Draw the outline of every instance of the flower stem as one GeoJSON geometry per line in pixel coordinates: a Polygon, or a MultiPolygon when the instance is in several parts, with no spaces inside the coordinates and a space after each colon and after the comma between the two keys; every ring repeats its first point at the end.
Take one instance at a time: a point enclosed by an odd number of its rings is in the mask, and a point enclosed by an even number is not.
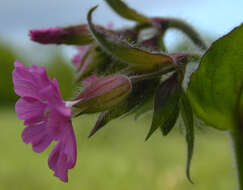
{"type": "Polygon", "coordinates": [[[168,23],[168,26],[172,28],[176,28],[182,31],[191,38],[192,41],[198,46],[202,49],[205,50],[207,49],[207,46],[201,38],[199,34],[197,33],[195,29],[185,22],[181,20],[177,19],[169,18],[167,19],[168,23]]]}
{"type": "Polygon", "coordinates": [[[154,78],[159,77],[164,74],[174,71],[176,67],[173,65],[169,66],[168,67],[161,70],[157,72],[153,72],[151,73],[138,75],[132,76],[129,77],[132,82],[133,83],[134,83],[138,82],[142,80],[146,80],[154,78]]]}
{"type": "Polygon", "coordinates": [[[231,130],[230,133],[232,140],[234,149],[235,157],[236,166],[238,178],[239,186],[239,190],[243,190],[243,128],[238,125],[238,126],[231,130]]]}

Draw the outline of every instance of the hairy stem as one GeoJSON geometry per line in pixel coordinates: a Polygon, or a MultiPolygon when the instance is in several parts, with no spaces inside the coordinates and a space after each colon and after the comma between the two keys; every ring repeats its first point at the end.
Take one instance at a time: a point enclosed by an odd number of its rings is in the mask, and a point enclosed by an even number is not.
{"type": "Polygon", "coordinates": [[[188,24],[187,23],[183,21],[178,19],[169,18],[167,19],[168,23],[168,27],[175,28],[176,28],[182,31],[191,38],[192,41],[198,46],[202,49],[205,50],[207,49],[207,47],[206,45],[199,35],[193,27],[188,24]]]}

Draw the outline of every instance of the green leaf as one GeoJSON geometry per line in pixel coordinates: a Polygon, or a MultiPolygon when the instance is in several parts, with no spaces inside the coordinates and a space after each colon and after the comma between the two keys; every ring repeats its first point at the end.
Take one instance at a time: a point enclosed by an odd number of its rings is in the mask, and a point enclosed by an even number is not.
{"type": "Polygon", "coordinates": [[[94,7],[89,11],[88,16],[88,24],[91,32],[93,36],[99,45],[109,54],[119,60],[128,64],[129,64],[138,70],[146,71],[151,70],[157,70],[158,68],[162,68],[172,64],[173,60],[169,55],[160,53],[151,53],[147,51],[137,48],[130,44],[125,40],[123,40],[118,36],[113,33],[112,33],[107,30],[96,27],[92,24],[91,18],[92,12],[98,7],[94,7]]]}
{"type": "Polygon", "coordinates": [[[238,115],[239,119],[240,128],[243,128],[243,86],[241,92],[239,99],[239,104],[237,105],[239,105],[238,109],[239,113],[238,115]]]}
{"type": "Polygon", "coordinates": [[[171,131],[175,124],[178,118],[179,114],[179,108],[178,104],[177,104],[172,113],[166,122],[161,126],[160,127],[161,131],[164,136],[168,135],[170,131],[171,131]]]}
{"type": "Polygon", "coordinates": [[[161,127],[162,131],[164,135],[167,135],[173,127],[178,116],[178,114],[176,114],[180,97],[181,91],[181,84],[179,80],[178,82],[178,77],[177,73],[174,73],[171,77],[162,83],[158,88],[156,92],[154,106],[154,110],[151,128],[146,138],[146,141],[152,135],[154,131],[160,127],[161,127]]]}
{"type": "Polygon", "coordinates": [[[93,136],[96,132],[102,128],[109,122],[112,120],[117,118],[127,113],[132,110],[135,106],[141,105],[149,99],[153,94],[159,83],[159,79],[153,79],[151,80],[141,81],[134,84],[133,85],[131,94],[130,94],[126,100],[114,108],[105,112],[101,113],[94,127],[91,131],[89,135],[89,137],[93,136]]]}
{"type": "Polygon", "coordinates": [[[192,76],[188,89],[188,98],[189,98],[193,109],[198,117],[202,119],[207,124],[219,129],[225,130],[235,126],[237,110],[238,99],[240,95],[242,84],[243,86],[243,25],[241,25],[228,34],[213,43],[211,47],[202,58],[199,68],[192,76]]]}
{"type": "Polygon", "coordinates": [[[153,110],[154,104],[153,106],[154,102],[154,98],[150,97],[152,98],[150,98],[136,109],[137,110],[134,110],[135,115],[134,118],[136,120],[138,119],[143,115],[149,111],[153,110]]]}
{"type": "Polygon", "coordinates": [[[190,175],[190,166],[193,154],[194,141],[194,137],[193,118],[193,114],[191,106],[189,101],[184,91],[182,91],[182,95],[180,101],[180,107],[181,113],[185,126],[185,133],[186,133],[185,137],[187,144],[187,159],[186,174],[188,179],[192,184],[192,181],[190,175]]]}
{"type": "Polygon", "coordinates": [[[129,20],[135,21],[143,23],[150,23],[150,20],[146,17],[145,16],[138,13],[133,9],[129,7],[121,0],[105,0],[116,13],[120,15],[120,16],[129,20]]]}

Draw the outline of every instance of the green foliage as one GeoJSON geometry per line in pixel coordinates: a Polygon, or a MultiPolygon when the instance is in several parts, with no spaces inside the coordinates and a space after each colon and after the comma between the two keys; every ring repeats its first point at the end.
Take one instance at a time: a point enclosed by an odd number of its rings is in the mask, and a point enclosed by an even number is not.
{"type": "Polygon", "coordinates": [[[13,50],[9,47],[3,43],[0,43],[0,103],[1,105],[8,104],[17,100],[17,94],[16,96],[13,89],[12,76],[12,72],[14,68],[14,61],[16,60],[16,56],[13,50]]]}
{"type": "Polygon", "coordinates": [[[154,106],[154,110],[152,122],[150,130],[146,138],[146,140],[160,127],[163,133],[163,135],[167,135],[171,130],[174,126],[178,116],[179,102],[181,91],[181,84],[179,80],[178,82],[178,77],[177,73],[175,73],[168,79],[159,85],[158,89],[156,90],[154,106]]]}
{"type": "Polygon", "coordinates": [[[192,181],[190,175],[190,166],[193,154],[194,142],[194,129],[193,114],[191,106],[189,101],[184,91],[182,91],[182,93],[180,101],[180,108],[182,117],[184,122],[185,128],[185,137],[187,144],[187,164],[186,171],[187,177],[191,183],[192,181]]]}
{"type": "Polygon", "coordinates": [[[239,112],[238,116],[240,127],[241,128],[243,128],[243,90],[242,88],[239,100],[238,112],[239,112]]]}
{"type": "Polygon", "coordinates": [[[94,7],[89,11],[88,16],[88,24],[90,28],[91,32],[93,36],[97,42],[107,53],[121,61],[122,61],[134,67],[138,70],[156,70],[163,67],[167,66],[173,63],[172,59],[169,55],[161,53],[151,53],[133,46],[126,41],[125,40],[121,40],[120,37],[115,35],[104,29],[100,30],[93,25],[92,23],[91,16],[93,12],[97,7],[94,7]]]}
{"type": "Polygon", "coordinates": [[[105,0],[114,11],[122,17],[127,19],[130,20],[139,22],[144,23],[148,23],[151,21],[148,18],[143,15],[138,13],[133,9],[129,7],[121,0],[105,0]]]}
{"type": "Polygon", "coordinates": [[[225,36],[215,42],[202,58],[201,63],[197,71],[192,75],[188,90],[188,96],[191,102],[193,109],[199,118],[205,121],[205,123],[219,129],[228,129],[236,125],[236,115],[238,115],[238,105],[237,105],[240,95],[243,83],[243,35],[243,25],[241,25],[225,36]]]}

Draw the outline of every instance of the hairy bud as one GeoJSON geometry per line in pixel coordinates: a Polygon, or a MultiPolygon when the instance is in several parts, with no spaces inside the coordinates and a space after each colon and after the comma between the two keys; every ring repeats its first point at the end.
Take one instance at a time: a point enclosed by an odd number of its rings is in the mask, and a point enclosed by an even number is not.
{"type": "Polygon", "coordinates": [[[92,113],[104,111],[111,108],[116,105],[123,101],[128,95],[131,91],[132,87],[130,79],[127,76],[123,75],[113,75],[115,76],[105,77],[98,79],[92,80],[92,82],[88,85],[85,88],[80,94],[79,96],[74,99],[70,102],[68,102],[72,107],[77,108],[79,109],[79,113],[92,113]]]}
{"type": "Polygon", "coordinates": [[[39,43],[46,44],[63,44],[82,45],[86,45],[92,42],[94,40],[93,39],[87,27],[87,25],[76,25],[78,26],[63,27],[65,28],[60,27],[50,28],[40,29],[34,30],[30,30],[29,35],[31,39],[32,40],[39,43]]]}

